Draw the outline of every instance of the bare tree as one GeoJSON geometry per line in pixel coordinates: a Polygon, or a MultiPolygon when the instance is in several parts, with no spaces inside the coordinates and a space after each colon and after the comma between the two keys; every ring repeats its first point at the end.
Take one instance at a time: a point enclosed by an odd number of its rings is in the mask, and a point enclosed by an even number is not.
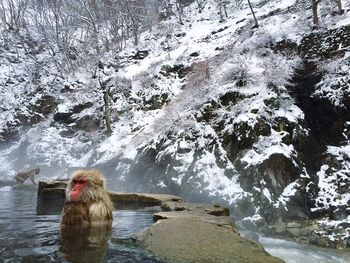
{"type": "Polygon", "coordinates": [[[227,4],[230,3],[226,0],[220,0],[217,2],[217,6],[219,10],[220,20],[221,22],[225,20],[228,16],[227,11],[227,4]]]}
{"type": "Polygon", "coordinates": [[[319,23],[318,12],[318,8],[319,0],[312,0],[312,4],[313,20],[313,24],[317,26],[319,23]]]}
{"type": "Polygon", "coordinates": [[[205,6],[206,1],[204,0],[196,0],[196,2],[198,7],[198,11],[200,14],[203,10],[205,6]]]}
{"type": "Polygon", "coordinates": [[[344,12],[344,10],[342,8],[342,4],[341,0],[337,0],[338,14],[343,14],[344,12]]]}
{"type": "Polygon", "coordinates": [[[258,23],[257,19],[255,15],[255,13],[251,4],[250,0],[247,0],[248,2],[249,7],[251,11],[254,21],[255,24],[254,27],[258,27],[259,26],[258,23]]]}
{"type": "Polygon", "coordinates": [[[182,21],[183,15],[183,5],[181,1],[182,0],[176,0],[176,2],[175,2],[178,15],[179,22],[182,26],[183,24],[183,19],[182,21]]]}
{"type": "Polygon", "coordinates": [[[2,16],[3,23],[8,27],[7,29],[17,32],[25,25],[25,16],[27,9],[29,0],[9,0],[5,1],[1,0],[0,5],[2,16]]]}
{"type": "Polygon", "coordinates": [[[125,13],[124,14],[124,21],[127,27],[126,30],[126,34],[128,38],[129,34],[130,30],[134,39],[134,45],[137,46],[139,40],[139,36],[141,32],[141,26],[142,24],[145,20],[145,4],[143,0],[136,1],[128,0],[123,0],[122,2],[123,4],[121,12],[125,13]]]}
{"type": "Polygon", "coordinates": [[[110,109],[109,105],[110,95],[110,86],[107,84],[109,83],[111,79],[110,78],[106,79],[108,80],[102,81],[100,75],[99,78],[99,82],[101,90],[103,94],[104,108],[104,117],[106,124],[106,131],[109,136],[112,132],[111,124],[110,109]]]}

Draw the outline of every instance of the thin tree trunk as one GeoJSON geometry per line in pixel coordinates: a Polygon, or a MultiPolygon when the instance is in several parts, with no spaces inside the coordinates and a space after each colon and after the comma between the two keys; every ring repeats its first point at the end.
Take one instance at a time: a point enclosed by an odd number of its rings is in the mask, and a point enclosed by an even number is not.
{"type": "Polygon", "coordinates": [[[314,25],[318,25],[319,24],[318,13],[318,0],[312,0],[312,4],[313,18],[313,23],[314,25]]]}
{"type": "Polygon", "coordinates": [[[341,14],[345,13],[344,12],[344,10],[342,8],[342,4],[341,0],[337,0],[338,13],[341,14]]]}
{"type": "Polygon", "coordinates": [[[222,9],[222,3],[217,4],[219,5],[219,10],[220,18],[220,22],[223,22],[224,21],[222,9]]]}
{"type": "Polygon", "coordinates": [[[112,133],[111,122],[110,116],[109,101],[109,92],[110,88],[109,87],[107,88],[106,86],[106,88],[103,95],[104,105],[104,116],[106,123],[107,134],[110,135],[112,133]]]}
{"type": "Polygon", "coordinates": [[[106,131],[108,136],[111,135],[112,131],[111,124],[110,112],[109,103],[110,91],[110,87],[107,87],[107,83],[110,81],[108,80],[104,82],[101,81],[100,76],[99,78],[99,83],[103,93],[104,107],[104,117],[106,124],[106,131]]]}
{"type": "Polygon", "coordinates": [[[248,0],[248,3],[252,14],[254,19],[255,24],[254,27],[258,27],[258,25],[259,27],[258,22],[253,9],[251,4],[250,0],[248,0]]]}
{"type": "Polygon", "coordinates": [[[183,25],[182,17],[183,15],[183,10],[182,3],[177,0],[176,3],[177,10],[179,15],[178,18],[179,16],[179,24],[183,25]]]}

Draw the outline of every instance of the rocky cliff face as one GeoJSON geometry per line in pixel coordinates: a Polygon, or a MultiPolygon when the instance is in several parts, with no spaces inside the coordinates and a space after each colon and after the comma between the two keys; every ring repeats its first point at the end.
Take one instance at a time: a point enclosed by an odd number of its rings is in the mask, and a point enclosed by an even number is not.
{"type": "Polygon", "coordinates": [[[301,230],[310,226],[304,223],[311,219],[323,221],[312,221],[313,243],[346,247],[349,237],[347,225],[341,225],[350,215],[347,208],[350,198],[348,194],[350,165],[349,152],[349,45],[350,28],[346,21],[349,15],[348,6],[342,16],[331,16],[324,12],[322,27],[314,29],[304,12],[311,12],[307,4],[302,1],[259,2],[256,9],[261,25],[255,29],[247,16],[248,6],[238,7],[228,4],[228,16],[223,21],[212,11],[215,7],[214,1],[209,1],[200,14],[190,6],[184,14],[183,25],[179,24],[175,17],[170,17],[141,35],[138,47],[130,47],[121,52],[107,51],[98,62],[76,68],[75,72],[66,74],[51,62],[45,49],[39,51],[38,61],[47,63],[45,69],[32,67],[29,73],[25,70],[28,60],[25,42],[19,42],[16,49],[3,41],[1,48],[7,51],[0,58],[2,63],[17,70],[2,76],[0,127],[2,179],[6,179],[25,164],[34,163],[42,165],[44,176],[60,177],[63,173],[52,174],[66,167],[99,166],[104,169],[110,181],[109,187],[120,190],[169,192],[193,201],[208,199],[227,203],[231,206],[234,216],[244,224],[288,235],[300,240],[300,232],[310,235],[308,231],[294,231],[299,235],[290,234],[285,226],[291,220],[297,221],[301,230]],[[104,120],[107,94],[112,133],[107,133],[104,120]],[[320,242],[325,236],[334,241],[320,242]]]}

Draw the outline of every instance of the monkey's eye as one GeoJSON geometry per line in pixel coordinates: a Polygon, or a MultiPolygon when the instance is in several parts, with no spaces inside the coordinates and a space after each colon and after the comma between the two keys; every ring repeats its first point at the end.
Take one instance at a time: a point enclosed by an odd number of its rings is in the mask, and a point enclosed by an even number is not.
{"type": "Polygon", "coordinates": [[[72,184],[75,184],[73,185],[78,184],[83,184],[86,182],[84,180],[80,180],[74,179],[73,181],[72,179],[72,184]]]}

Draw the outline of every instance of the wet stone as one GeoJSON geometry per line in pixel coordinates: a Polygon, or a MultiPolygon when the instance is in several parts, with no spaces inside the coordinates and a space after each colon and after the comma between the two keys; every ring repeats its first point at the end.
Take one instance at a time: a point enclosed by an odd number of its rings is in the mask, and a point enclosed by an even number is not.
{"type": "MultiPolygon", "coordinates": [[[[186,203],[179,197],[171,195],[161,194],[129,193],[108,192],[119,210],[118,204],[158,206],[162,206],[163,212],[159,212],[154,214],[153,218],[156,223],[147,229],[135,234],[132,239],[137,245],[146,250],[161,260],[167,262],[180,263],[197,263],[206,262],[229,263],[233,262],[272,263],[282,263],[283,261],[268,254],[262,246],[248,239],[241,237],[236,228],[232,217],[229,217],[229,210],[219,205],[214,205],[198,203],[186,203]]],[[[55,182],[51,183],[43,182],[39,182],[38,198],[43,202],[47,202],[50,198],[50,194],[56,193],[64,198],[64,188],[67,182],[55,182]]],[[[46,203],[46,205],[51,205],[51,203],[46,203]]]]}

